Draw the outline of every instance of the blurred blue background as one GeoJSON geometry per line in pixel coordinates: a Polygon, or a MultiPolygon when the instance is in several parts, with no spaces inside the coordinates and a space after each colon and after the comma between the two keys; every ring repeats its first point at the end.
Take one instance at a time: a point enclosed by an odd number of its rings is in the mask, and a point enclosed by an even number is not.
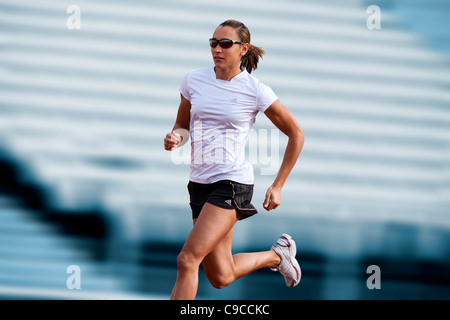
{"type": "MultiPolygon", "coordinates": [[[[250,28],[253,43],[268,52],[253,75],[274,89],[282,102],[291,110],[304,130],[306,141],[301,157],[284,187],[280,208],[267,214],[262,207],[263,197],[276,175],[262,175],[262,165],[256,162],[254,203],[260,214],[235,226],[234,252],[267,250],[284,231],[296,239],[303,276],[300,286],[288,290],[282,277],[267,270],[258,271],[221,290],[214,289],[200,272],[199,299],[450,299],[450,71],[450,3],[446,0],[355,0],[205,1],[168,0],[164,1],[0,0],[0,299],[168,299],[176,277],[176,257],[192,226],[187,191],[189,164],[174,164],[171,154],[163,149],[163,137],[173,126],[179,102],[179,86],[186,71],[213,65],[207,40],[221,21],[231,18],[243,21],[250,28]],[[366,285],[368,266],[377,264],[381,271],[381,289],[370,290],[366,285]],[[381,8],[381,29],[369,30],[366,24],[370,4],[381,8]],[[68,290],[69,265],[79,265],[81,289],[68,290]],[[71,4],[80,7],[80,30],[66,27],[72,14],[65,11],[71,4]]],[[[274,129],[264,115],[259,115],[255,129],[274,129]]],[[[280,156],[287,140],[280,133],[280,156]]]]}

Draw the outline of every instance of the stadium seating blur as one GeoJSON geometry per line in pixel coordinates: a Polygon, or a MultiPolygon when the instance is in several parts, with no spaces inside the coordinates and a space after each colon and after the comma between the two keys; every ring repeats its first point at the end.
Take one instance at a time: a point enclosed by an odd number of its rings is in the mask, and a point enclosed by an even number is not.
{"type": "Polygon", "coordinates": [[[253,44],[264,47],[267,53],[253,74],[270,87],[297,118],[305,134],[305,148],[283,190],[281,208],[267,214],[262,207],[265,192],[275,177],[272,165],[279,167],[287,140],[280,132],[278,139],[269,120],[260,113],[248,149],[256,152],[254,203],[260,214],[236,225],[234,251],[267,250],[283,231],[291,234],[296,241],[304,278],[296,289],[287,289],[281,277],[263,269],[219,291],[211,287],[202,273],[198,297],[208,299],[400,299],[450,298],[450,38],[450,2],[442,0],[247,1],[141,1],[55,1],[0,0],[0,298],[64,299],[143,298],[167,299],[176,277],[176,257],[192,226],[186,186],[189,178],[189,164],[182,160],[191,153],[189,144],[172,154],[164,150],[162,140],[172,128],[178,107],[180,83],[186,71],[212,65],[207,41],[218,24],[230,17],[242,21],[251,29],[253,44]],[[70,264],[81,268],[81,290],[68,290],[66,283],[70,264]],[[381,271],[381,290],[367,289],[368,266],[377,264],[381,271]],[[374,4],[381,8],[381,30],[367,28],[368,7],[374,4]],[[80,30],[66,27],[72,13],[66,11],[71,4],[80,7],[80,30]],[[275,137],[277,143],[266,146],[265,141],[275,137]]]}

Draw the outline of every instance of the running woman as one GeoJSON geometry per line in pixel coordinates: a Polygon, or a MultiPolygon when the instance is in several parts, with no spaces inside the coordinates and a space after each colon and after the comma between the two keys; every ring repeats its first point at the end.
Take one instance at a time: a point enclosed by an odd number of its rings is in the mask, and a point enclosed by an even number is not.
{"type": "Polygon", "coordinates": [[[243,23],[233,20],[227,20],[218,26],[209,42],[214,66],[191,71],[186,74],[180,87],[181,99],[174,127],[164,140],[165,149],[171,151],[184,142],[180,130],[189,130],[191,141],[191,164],[188,188],[194,225],[177,259],[177,278],[170,299],[196,299],[199,267],[202,262],[206,277],[215,288],[224,288],[232,282],[260,268],[269,267],[274,271],[279,271],[284,277],[288,287],[295,287],[301,279],[301,270],[296,258],[296,244],[289,234],[282,234],[269,251],[232,254],[233,227],[237,221],[248,218],[258,212],[251,203],[253,192],[253,167],[245,158],[245,146],[249,131],[253,126],[258,112],[263,112],[279,130],[289,138],[280,169],[272,185],[268,189],[262,206],[268,211],[276,209],[280,205],[282,187],[296,162],[303,147],[304,137],[301,128],[291,113],[278,99],[272,90],[250,74],[257,66],[259,59],[265,54],[264,50],[251,44],[249,30],[243,23]]]}

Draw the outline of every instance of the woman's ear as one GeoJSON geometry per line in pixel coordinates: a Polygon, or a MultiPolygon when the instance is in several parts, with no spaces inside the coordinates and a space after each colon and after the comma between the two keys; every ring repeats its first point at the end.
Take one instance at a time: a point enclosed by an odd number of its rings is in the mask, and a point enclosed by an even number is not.
{"type": "Polygon", "coordinates": [[[248,52],[250,44],[248,43],[247,43],[241,46],[241,56],[243,56],[248,52]]]}

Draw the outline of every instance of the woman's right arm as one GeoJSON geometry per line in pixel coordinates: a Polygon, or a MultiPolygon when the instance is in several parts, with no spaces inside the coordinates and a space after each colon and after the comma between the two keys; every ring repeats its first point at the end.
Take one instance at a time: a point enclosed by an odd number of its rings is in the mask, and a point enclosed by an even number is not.
{"type": "Polygon", "coordinates": [[[179,107],[175,124],[171,132],[167,134],[164,140],[164,146],[165,150],[171,151],[175,149],[184,138],[178,133],[174,131],[178,129],[183,129],[189,131],[190,127],[190,113],[191,105],[190,101],[185,98],[180,93],[181,101],[179,107]]]}

